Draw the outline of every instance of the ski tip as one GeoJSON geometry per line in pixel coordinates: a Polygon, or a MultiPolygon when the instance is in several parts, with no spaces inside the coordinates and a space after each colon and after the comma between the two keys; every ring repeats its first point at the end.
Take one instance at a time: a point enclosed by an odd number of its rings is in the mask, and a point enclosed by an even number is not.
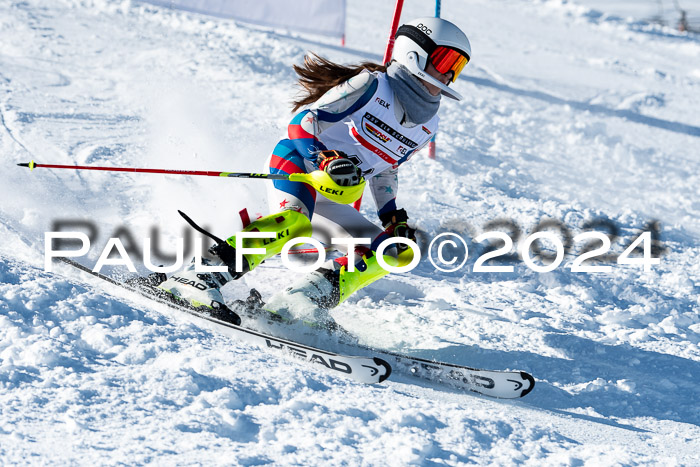
{"type": "Polygon", "coordinates": [[[533,377],[529,374],[521,370],[520,374],[523,379],[528,381],[529,382],[529,386],[525,389],[524,389],[520,395],[521,398],[525,396],[531,392],[534,389],[535,385],[535,381],[533,377]]]}
{"type": "Polygon", "coordinates": [[[385,374],[381,376],[380,377],[378,381],[380,383],[388,379],[392,372],[392,369],[390,364],[384,360],[377,357],[372,358],[376,364],[385,368],[385,374]]]}

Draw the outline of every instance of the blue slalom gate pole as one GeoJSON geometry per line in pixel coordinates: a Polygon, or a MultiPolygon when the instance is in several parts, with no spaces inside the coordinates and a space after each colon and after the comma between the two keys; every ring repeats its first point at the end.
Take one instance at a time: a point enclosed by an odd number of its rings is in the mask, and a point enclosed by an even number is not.
{"type": "MultiPolygon", "coordinates": [[[[428,156],[431,160],[436,158],[436,135],[434,135],[430,141],[428,145],[428,156]]],[[[441,0],[436,0],[435,11],[435,17],[439,18],[440,16],[441,4],[441,0]]]]}

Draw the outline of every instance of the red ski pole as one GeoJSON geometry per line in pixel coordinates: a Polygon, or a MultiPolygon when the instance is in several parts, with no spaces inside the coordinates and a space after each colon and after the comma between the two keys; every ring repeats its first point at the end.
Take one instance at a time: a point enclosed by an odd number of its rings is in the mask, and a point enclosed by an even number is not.
{"type": "Polygon", "coordinates": [[[327,173],[319,170],[308,173],[274,174],[208,171],[165,169],[135,168],[123,167],[78,166],[49,164],[39,164],[32,161],[28,163],[17,163],[18,166],[27,167],[31,170],[36,168],[87,170],[118,172],[145,173],[185,175],[239,178],[277,180],[286,180],[308,184],[329,199],[340,204],[351,204],[361,197],[366,182],[363,178],[358,185],[335,189],[334,184],[327,173]]]}

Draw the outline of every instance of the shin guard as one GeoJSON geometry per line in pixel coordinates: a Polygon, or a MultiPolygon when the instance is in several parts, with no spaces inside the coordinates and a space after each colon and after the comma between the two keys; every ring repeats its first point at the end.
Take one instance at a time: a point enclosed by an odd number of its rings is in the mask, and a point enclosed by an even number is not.
{"type": "Polygon", "coordinates": [[[241,238],[241,245],[237,245],[237,234],[230,237],[226,241],[231,247],[256,248],[265,250],[258,253],[244,253],[243,256],[247,263],[248,270],[252,270],[265,260],[280,253],[286,242],[296,237],[307,237],[311,235],[312,229],[310,220],[303,214],[290,210],[266,216],[254,221],[244,228],[241,232],[267,232],[275,234],[273,238],[241,238]]]}

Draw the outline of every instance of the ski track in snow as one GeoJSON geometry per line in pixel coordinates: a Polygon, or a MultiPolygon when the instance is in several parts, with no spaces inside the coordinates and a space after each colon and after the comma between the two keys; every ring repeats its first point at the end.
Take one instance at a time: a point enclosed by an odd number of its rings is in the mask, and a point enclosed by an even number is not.
{"type": "MultiPolygon", "coordinates": [[[[241,227],[236,213],[245,206],[253,215],[266,212],[263,182],[171,176],[17,169],[14,163],[27,162],[240,171],[257,171],[289,121],[288,103],[294,92],[292,66],[310,49],[342,62],[380,60],[393,6],[350,0],[346,49],[322,38],[302,37],[126,1],[89,0],[31,1],[0,5],[0,150],[6,163],[0,187],[0,464],[132,464],[457,465],[466,464],[595,465],[700,464],[700,243],[700,175],[697,146],[700,135],[700,40],[694,36],[562,1],[443,2],[442,14],[466,28],[475,54],[456,88],[467,97],[463,103],[443,101],[437,161],[420,154],[402,168],[399,202],[428,239],[445,230],[464,235],[471,253],[465,267],[454,273],[437,272],[425,259],[411,274],[393,275],[364,289],[332,314],[366,345],[477,367],[523,369],[537,378],[535,390],[521,401],[496,401],[398,377],[377,386],[363,386],[234,341],[143,298],[133,297],[56,264],[54,273],[43,272],[43,233],[62,220],[94,224],[97,235],[85,264],[94,264],[108,238],[125,225],[136,250],[145,236],[158,237],[164,250],[186,231],[175,209],[181,209],[222,237],[241,227]],[[554,272],[538,274],[516,261],[514,273],[473,273],[472,268],[483,247],[472,240],[497,220],[515,222],[523,237],[543,219],[559,220],[575,236],[590,219],[606,219],[620,231],[611,251],[618,255],[650,221],[659,221],[661,264],[650,269],[613,264],[611,273],[573,274],[571,254],[554,272]]],[[[271,260],[224,290],[227,299],[241,298],[251,286],[268,296],[291,280],[279,261],[271,260]]],[[[407,1],[403,18],[434,14],[431,5],[407,1]]],[[[367,198],[362,211],[371,217],[374,203],[367,198]]]]}

